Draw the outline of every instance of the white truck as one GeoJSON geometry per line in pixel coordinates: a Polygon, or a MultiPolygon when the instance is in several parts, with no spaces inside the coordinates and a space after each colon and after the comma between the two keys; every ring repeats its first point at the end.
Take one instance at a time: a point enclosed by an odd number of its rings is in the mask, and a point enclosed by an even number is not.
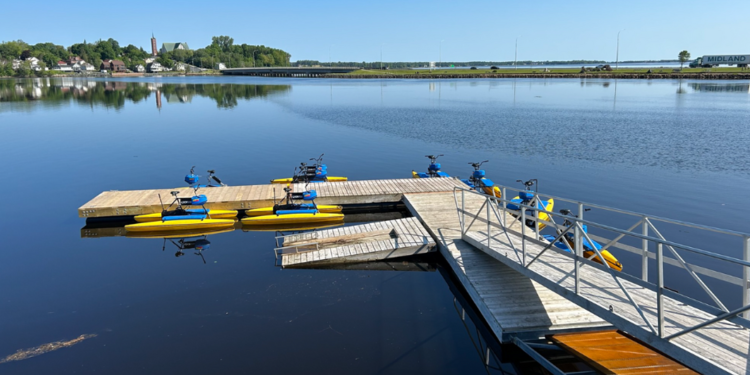
{"type": "Polygon", "coordinates": [[[750,62],[750,55],[705,55],[696,59],[689,64],[689,68],[696,68],[701,67],[706,68],[715,67],[719,65],[737,65],[737,67],[747,67],[750,62]]]}

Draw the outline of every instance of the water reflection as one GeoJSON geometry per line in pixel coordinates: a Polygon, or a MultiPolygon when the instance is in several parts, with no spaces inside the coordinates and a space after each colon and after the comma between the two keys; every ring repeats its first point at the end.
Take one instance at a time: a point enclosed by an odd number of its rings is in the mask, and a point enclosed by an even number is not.
{"type": "Polygon", "coordinates": [[[91,106],[99,105],[111,108],[120,109],[128,102],[136,103],[147,100],[154,94],[154,100],[158,110],[165,103],[190,103],[194,96],[206,97],[214,100],[218,108],[234,108],[240,99],[248,100],[288,92],[292,85],[264,85],[212,84],[172,84],[157,82],[133,82],[70,78],[50,79],[39,79],[0,80],[0,102],[23,103],[25,105],[10,107],[15,109],[32,108],[30,103],[41,102],[47,105],[58,106],[64,103],[74,103],[91,106]]]}
{"type": "Polygon", "coordinates": [[[693,82],[688,84],[689,87],[695,91],[702,92],[723,92],[746,93],[744,94],[750,93],[750,83],[722,83],[710,82],[706,83],[702,82],[693,82]]]}

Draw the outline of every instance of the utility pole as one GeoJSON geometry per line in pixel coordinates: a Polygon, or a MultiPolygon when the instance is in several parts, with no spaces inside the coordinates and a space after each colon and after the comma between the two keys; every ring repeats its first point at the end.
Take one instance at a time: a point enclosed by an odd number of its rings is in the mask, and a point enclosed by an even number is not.
{"type": "Polygon", "coordinates": [[[442,63],[442,44],[444,40],[442,40],[440,41],[439,56],[439,62],[438,67],[441,67],[442,63]]]}
{"type": "Polygon", "coordinates": [[[616,66],[615,70],[618,70],[619,66],[619,45],[620,33],[626,29],[622,29],[624,30],[618,31],[617,38],[617,43],[616,62],[616,66]]]}

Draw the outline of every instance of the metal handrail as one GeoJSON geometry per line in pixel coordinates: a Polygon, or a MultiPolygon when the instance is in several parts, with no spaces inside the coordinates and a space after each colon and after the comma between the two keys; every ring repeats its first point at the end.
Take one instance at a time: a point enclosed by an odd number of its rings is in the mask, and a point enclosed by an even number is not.
{"type": "MultiPolygon", "coordinates": [[[[558,196],[547,194],[541,194],[537,192],[533,192],[537,196],[543,195],[542,196],[559,200],[564,202],[573,203],[577,205],[583,205],[594,208],[612,211],[628,215],[641,217],[646,216],[653,220],[690,227],[697,229],[701,229],[726,234],[742,237],[750,237],[750,232],[743,232],[718,228],[700,224],[683,221],[652,215],[648,215],[636,212],[602,205],[575,200],[558,196]]],[[[520,192],[524,190],[515,187],[512,187],[501,185],[494,185],[501,188],[520,192]]],[[[455,187],[461,189],[465,189],[461,187],[455,187]]],[[[504,194],[503,199],[507,196],[504,194]]]]}
{"type": "Polygon", "coordinates": [[[312,247],[313,244],[315,247],[315,249],[308,250],[303,252],[314,251],[316,251],[320,249],[319,247],[319,243],[315,242],[316,243],[308,243],[304,244],[279,247],[274,248],[275,257],[278,259],[278,255],[281,254],[286,254],[285,250],[288,249],[295,249],[294,253],[300,253],[299,249],[305,247],[312,247]]]}
{"type": "MultiPolygon", "coordinates": [[[[505,186],[501,198],[458,186],[453,189],[454,200],[459,217],[462,235],[467,233],[482,211],[487,205],[487,245],[490,249],[491,231],[490,206],[495,213],[500,227],[507,234],[506,224],[497,214],[496,205],[505,213],[505,203],[512,203],[520,208],[513,215],[520,218],[523,259],[519,261],[523,267],[527,268],[550,248],[573,227],[575,231],[574,255],[572,257],[575,263],[575,290],[577,295],[580,281],[578,269],[583,247],[582,242],[584,237],[589,242],[594,253],[589,259],[597,256],[649,328],[656,335],[667,340],[677,337],[723,320],[734,320],[735,316],[750,310],[748,302],[747,292],[743,289],[743,306],[730,312],[686,262],[680,256],[675,248],[681,249],[742,266],[746,285],[749,274],[750,260],[743,260],[678,243],[666,240],[649,219],[654,217],[629,211],[607,208],[612,211],[630,214],[641,218],[636,224],[625,230],[583,219],[583,203],[578,201],[579,217],[570,216],[548,211],[544,205],[538,206],[538,199],[542,199],[538,193],[529,205],[508,200],[505,186]],[[644,253],[648,253],[648,241],[656,244],[657,279],[656,290],[658,327],[654,327],[619,279],[619,275],[609,266],[600,250],[593,246],[594,242],[583,229],[582,224],[588,225],[620,234],[601,248],[603,250],[615,244],[625,235],[643,240],[644,253]],[[664,338],[664,318],[663,297],[664,293],[663,268],[664,259],[663,250],[664,245],[672,252],[679,265],[686,270],[713,300],[723,313],[707,321],[668,336],[664,338]],[[557,230],[559,234],[552,242],[541,241],[547,245],[527,265],[526,260],[527,220],[533,221],[534,234],[538,243],[540,222],[557,230]],[[467,228],[465,224],[465,192],[483,197],[484,201],[467,228]],[[573,224],[569,226],[561,225],[554,222],[555,216],[564,218],[573,224]],[[549,221],[538,218],[541,211],[548,215],[549,221]],[[642,224],[643,229],[641,234],[631,231],[642,224]],[[457,194],[461,190],[461,208],[459,212],[457,194]],[[647,235],[649,226],[658,237],[654,237],[647,235]],[[530,217],[526,216],[526,209],[537,213],[530,217]]],[[[750,253],[747,234],[655,217],[656,220],[743,237],[743,251],[746,259],[750,253]]],[[[575,202],[568,199],[544,195],[551,198],[569,202],[575,202]]],[[[512,241],[509,241],[514,252],[518,253],[512,241]]],[[[750,321],[743,320],[742,325],[746,326],[750,321]]]]}

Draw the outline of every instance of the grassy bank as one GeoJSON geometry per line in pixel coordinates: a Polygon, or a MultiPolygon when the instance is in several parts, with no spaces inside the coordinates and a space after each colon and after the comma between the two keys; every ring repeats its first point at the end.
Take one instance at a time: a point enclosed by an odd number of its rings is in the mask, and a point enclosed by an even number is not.
{"type": "MultiPolygon", "coordinates": [[[[485,75],[489,74],[494,75],[527,75],[540,74],[538,75],[551,74],[558,75],[563,74],[580,75],[580,68],[573,68],[547,69],[547,71],[543,68],[522,68],[520,69],[499,69],[495,70],[485,69],[436,69],[431,71],[427,70],[398,69],[390,70],[358,70],[341,75],[354,76],[375,76],[392,75],[397,76],[420,75],[485,75]]],[[[697,68],[684,68],[679,72],[674,72],[672,68],[651,68],[652,74],[687,74],[716,73],[727,74],[736,73],[750,74],[750,69],[745,69],[734,67],[711,68],[713,69],[697,68]]],[[[599,75],[607,76],[618,75],[648,74],[649,68],[621,68],[615,71],[587,71],[586,74],[594,76],[599,75]]]]}

